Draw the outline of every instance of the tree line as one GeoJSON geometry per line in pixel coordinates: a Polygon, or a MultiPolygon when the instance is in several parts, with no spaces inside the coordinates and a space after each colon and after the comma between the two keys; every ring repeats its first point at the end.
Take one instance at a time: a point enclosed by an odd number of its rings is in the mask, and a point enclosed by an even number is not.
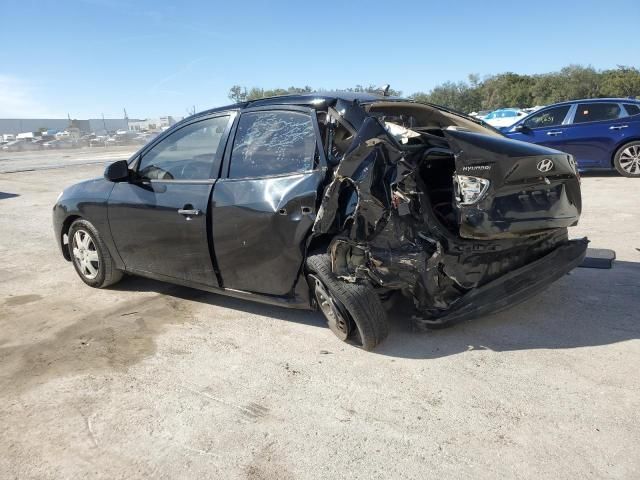
{"type": "MultiPolygon", "coordinates": [[[[471,73],[466,81],[453,82],[449,81],[436,86],[428,92],[415,92],[407,98],[433,103],[467,113],[474,111],[489,110],[505,107],[517,107],[521,108],[556,103],[562,101],[584,98],[613,97],[633,97],[640,96],[640,69],[628,66],[619,66],[614,69],[598,70],[590,66],[570,65],[556,72],[530,75],[525,75],[509,72],[482,77],[471,73]]],[[[279,95],[309,93],[315,91],[328,91],[324,89],[314,89],[310,86],[268,89],[257,87],[248,88],[235,85],[229,91],[229,98],[235,102],[241,102],[279,95]]],[[[381,93],[381,88],[373,85],[357,85],[345,91],[381,93]]],[[[391,89],[388,94],[399,97],[403,92],[391,89]]]]}
{"type": "MultiPolygon", "coordinates": [[[[362,92],[375,93],[382,93],[384,87],[379,87],[372,85],[365,86],[359,85],[343,89],[329,89],[319,88],[315,89],[310,86],[282,88],[268,89],[257,87],[253,87],[248,89],[239,85],[234,85],[230,90],[228,94],[228,98],[233,101],[239,103],[269,97],[293,94],[299,94],[310,93],[316,91],[321,91],[325,92],[334,91],[362,92]]],[[[403,92],[389,88],[388,94],[392,96],[400,96],[403,92]]]]}

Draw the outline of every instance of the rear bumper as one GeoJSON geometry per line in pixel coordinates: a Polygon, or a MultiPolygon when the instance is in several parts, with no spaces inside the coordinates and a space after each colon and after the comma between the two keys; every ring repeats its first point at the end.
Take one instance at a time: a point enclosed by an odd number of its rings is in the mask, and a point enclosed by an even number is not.
{"type": "Polygon", "coordinates": [[[582,239],[569,241],[543,257],[516,270],[512,271],[493,281],[470,291],[458,299],[451,307],[440,316],[433,318],[414,318],[414,322],[418,328],[435,328],[447,326],[453,323],[500,311],[511,307],[535,295],[576,267],[582,262],[586,254],[588,239],[582,239]]]}

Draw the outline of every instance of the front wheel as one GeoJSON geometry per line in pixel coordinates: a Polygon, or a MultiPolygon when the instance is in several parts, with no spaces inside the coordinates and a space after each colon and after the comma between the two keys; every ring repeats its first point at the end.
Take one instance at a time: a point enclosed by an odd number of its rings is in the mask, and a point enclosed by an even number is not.
{"type": "Polygon", "coordinates": [[[636,178],[640,177],[640,141],[635,141],[624,145],[617,151],[614,157],[614,165],[617,171],[623,176],[636,178]]]}
{"type": "Polygon", "coordinates": [[[83,219],[78,219],[72,223],[68,233],[68,248],[75,269],[79,276],[87,285],[97,288],[103,288],[114,284],[122,278],[123,274],[120,270],[116,269],[115,264],[106,246],[100,237],[99,233],[91,223],[83,219]]]}
{"type": "Polygon", "coordinates": [[[386,313],[378,295],[372,287],[365,283],[351,283],[339,279],[333,274],[328,253],[310,256],[307,260],[308,276],[310,285],[313,290],[316,302],[326,319],[330,328],[341,340],[352,342],[366,350],[371,350],[383,341],[388,336],[388,329],[386,313]]]}

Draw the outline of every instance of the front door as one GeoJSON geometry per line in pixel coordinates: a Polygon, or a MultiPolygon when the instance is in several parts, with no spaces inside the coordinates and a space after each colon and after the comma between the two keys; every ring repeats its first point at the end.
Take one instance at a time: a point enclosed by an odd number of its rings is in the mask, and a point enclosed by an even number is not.
{"type": "Polygon", "coordinates": [[[562,151],[564,151],[567,139],[567,130],[565,122],[571,107],[569,104],[544,109],[537,112],[530,116],[522,122],[517,124],[508,131],[507,136],[514,139],[542,145],[562,151]],[[516,128],[522,124],[522,129],[516,128]]]}
{"type": "Polygon", "coordinates": [[[315,218],[319,187],[324,180],[326,163],[318,141],[319,134],[316,120],[312,110],[296,107],[274,109],[254,109],[243,112],[238,122],[230,154],[225,155],[225,174],[216,184],[212,198],[213,211],[212,218],[213,243],[224,287],[244,291],[283,296],[291,293],[301,270],[305,252],[304,245],[315,218]]]}
{"type": "Polygon", "coordinates": [[[129,182],[122,182],[115,185],[108,202],[109,223],[114,241],[127,270],[135,272],[211,286],[218,286],[209,245],[209,200],[217,176],[232,115],[227,114],[195,121],[176,129],[142,153],[134,168],[133,179],[129,182]]]}

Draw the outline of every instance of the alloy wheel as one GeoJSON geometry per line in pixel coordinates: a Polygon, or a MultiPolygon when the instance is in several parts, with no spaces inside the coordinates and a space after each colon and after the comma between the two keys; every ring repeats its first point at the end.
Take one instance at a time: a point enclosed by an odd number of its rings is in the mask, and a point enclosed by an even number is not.
{"type": "Polygon", "coordinates": [[[95,279],[99,273],[100,265],[100,259],[93,239],[89,233],[83,229],[79,229],[74,234],[72,242],[72,249],[75,263],[83,276],[88,279],[95,279]]]}
{"type": "Polygon", "coordinates": [[[623,150],[619,158],[619,163],[621,168],[627,173],[635,175],[640,174],[640,145],[631,145],[623,150]]]}

